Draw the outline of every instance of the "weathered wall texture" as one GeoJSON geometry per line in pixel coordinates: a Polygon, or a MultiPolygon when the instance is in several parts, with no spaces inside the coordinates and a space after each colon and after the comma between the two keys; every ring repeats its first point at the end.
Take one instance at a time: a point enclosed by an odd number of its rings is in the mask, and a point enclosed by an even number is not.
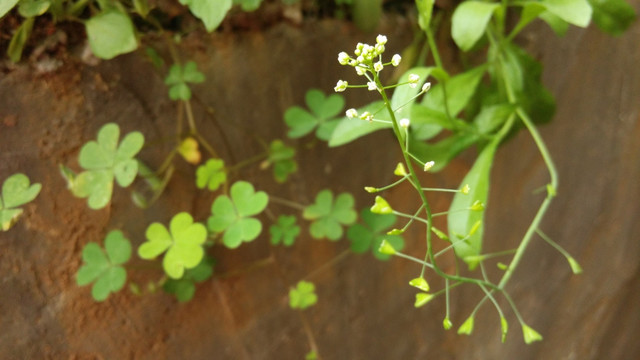
{"type": "MultiPolygon", "coordinates": [[[[166,222],[178,211],[192,211],[198,221],[207,218],[212,197],[196,190],[191,182],[194,169],[182,163],[165,196],[147,212],[131,206],[126,190],[116,189],[112,205],[101,211],[90,211],[83,200],[72,198],[58,172],[59,162],[75,167],[78,150],[105,122],[116,121],[125,131],[142,130],[150,145],[142,151],[143,159],[156,167],[171,144],[161,142],[173,132],[176,107],[167,100],[162,78],[138,57],[128,56],[95,67],[69,66],[51,74],[34,75],[26,67],[0,77],[0,180],[15,172],[26,172],[32,180],[43,183],[43,190],[14,229],[1,235],[0,358],[155,359],[301,359],[308,348],[299,314],[287,308],[287,288],[348,248],[347,242],[333,243],[302,239],[292,249],[270,248],[266,235],[236,251],[215,248],[220,276],[199,286],[194,300],[184,305],[161,293],[138,298],[125,290],[102,303],[91,302],[89,289],[76,287],[74,276],[81,263],[80,250],[88,241],[101,241],[108,229],[123,228],[136,245],[142,242],[145,226],[154,221],[166,222]],[[263,267],[247,269],[254,262],[264,260],[263,267]]],[[[640,346],[635,337],[640,329],[640,245],[638,241],[640,205],[640,70],[640,26],[636,25],[621,38],[611,38],[594,29],[572,29],[566,39],[557,40],[542,26],[528,44],[546,65],[544,80],[557,97],[558,112],[554,122],[541,129],[561,174],[559,191],[542,228],[579,260],[585,274],[573,277],[563,257],[542,241],[534,241],[508,288],[528,323],[542,333],[546,341],[525,346],[513,314],[507,315],[512,327],[506,344],[501,344],[498,319],[488,305],[480,313],[473,336],[463,337],[442,330],[444,298],[416,311],[412,306],[414,291],[405,284],[419,272],[415,265],[396,259],[384,264],[367,255],[350,255],[313,276],[321,301],[306,313],[324,359],[631,359],[640,357],[640,346]]],[[[338,51],[351,49],[364,36],[339,23],[307,24],[300,30],[282,24],[267,31],[187,41],[185,58],[194,58],[206,74],[208,83],[194,87],[199,128],[227,159],[241,160],[263,150],[255,135],[267,140],[284,137],[283,110],[303,102],[304,90],[314,86],[330,92],[337,79],[346,75],[335,60],[338,51]],[[230,146],[225,145],[212,121],[220,122],[230,146]]],[[[307,204],[323,188],[358,193],[359,208],[368,205],[371,197],[359,191],[363,185],[384,185],[398,155],[389,136],[380,134],[336,150],[300,139],[300,173],[285,185],[278,185],[259,169],[241,174],[259,188],[307,204]]],[[[506,144],[497,154],[487,225],[487,250],[509,247],[521,237],[543,197],[531,193],[547,181],[546,169],[531,139],[524,132],[506,144]]],[[[453,291],[453,322],[460,325],[481,294],[470,288],[453,291]]],[[[472,157],[452,163],[450,172],[437,174],[427,180],[433,186],[457,186],[472,157]]],[[[401,24],[382,30],[400,46],[407,44],[407,26],[401,24]]],[[[407,237],[408,251],[422,257],[423,239],[407,237]]],[[[153,278],[155,271],[140,270],[132,278],[140,283],[153,278]]],[[[392,193],[393,201],[410,204],[409,194],[402,190],[392,193]]],[[[347,93],[347,101],[357,105],[368,100],[347,93]]],[[[444,209],[449,198],[435,198],[434,207],[444,209]]]]}

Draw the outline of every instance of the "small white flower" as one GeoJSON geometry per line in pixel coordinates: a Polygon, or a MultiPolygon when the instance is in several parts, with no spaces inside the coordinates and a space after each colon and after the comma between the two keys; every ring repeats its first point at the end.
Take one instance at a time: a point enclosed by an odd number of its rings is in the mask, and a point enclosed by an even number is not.
{"type": "Polygon", "coordinates": [[[429,82],[425,82],[427,83],[423,84],[422,88],[422,92],[425,92],[429,90],[431,86],[431,83],[429,82]]]}
{"type": "Polygon", "coordinates": [[[375,49],[376,55],[380,55],[380,54],[384,53],[385,49],[385,46],[380,44],[376,44],[375,47],[375,49]]]}
{"type": "Polygon", "coordinates": [[[351,59],[348,64],[351,66],[356,66],[358,64],[357,60],[353,59],[351,59]]]}
{"type": "Polygon", "coordinates": [[[383,35],[378,35],[376,39],[376,43],[381,45],[385,45],[387,42],[387,37],[383,35]]]}
{"type": "Polygon", "coordinates": [[[346,116],[349,118],[353,118],[358,117],[358,114],[356,109],[352,108],[346,111],[346,116]]]}
{"type": "Polygon", "coordinates": [[[366,111],[360,115],[359,118],[363,120],[366,120],[371,122],[373,120],[373,116],[370,112],[366,111]]]}
{"type": "Polygon", "coordinates": [[[347,81],[339,80],[334,88],[334,91],[337,92],[341,92],[345,91],[348,85],[348,83],[347,81]]]}
{"type": "Polygon", "coordinates": [[[401,58],[401,56],[399,54],[395,54],[392,58],[391,62],[394,67],[396,67],[400,64],[401,58]]]}
{"type": "Polygon", "coordinates": [[[371,81],[367,83],[368,89],[370,91],[377,90],[377,86],[375,82],[373,81],[371,81]]]}
{"type": "Polygon", "coordinates": [[[338,56],[338,60],[341,65],[347,65],[349,62],[349,57],[347,53],[345,52],[340,52],[338,56]]]}
{"type": "Polygon", "coordinates": [[[358,63],[363,63],[365,59],[363,55],[359,55],[361,56],[358,56],[356,60],[357,60],[358,63]]]}
{"type": "Polygon", "coordinates": [[[408,78],[409,85],[412,89],[413,88],[417,87],[417,84],[420,78],[419,77],[417,74],[410,74],[408,78]]]}
{"type": "Polygon", "coordinates": [[[435,164],[435,162],[434,161],[430,161],[426,163],[425,163],[424,167],[424,171],[427,171],[431,169],[435,164]]]}
{"type": "Polygon", "coordinates": [[[360,66],[355,66],[356,73],[360,76],[362,76],[366,74],[366,67],[360,66]]]}
{"type": "Polygon", "coordinates": [[[399,122],[399,124],[401,127],[406,129],[407,128],[410,126],[410,120],[407,118],[402,118],[399,122]]]}
{"type": "Polygon", "coordinates": [[[379,71],[383,70],[383,64],[379,61],[374,64],[374,70],[377,72],[381,72],[379,71]]]}

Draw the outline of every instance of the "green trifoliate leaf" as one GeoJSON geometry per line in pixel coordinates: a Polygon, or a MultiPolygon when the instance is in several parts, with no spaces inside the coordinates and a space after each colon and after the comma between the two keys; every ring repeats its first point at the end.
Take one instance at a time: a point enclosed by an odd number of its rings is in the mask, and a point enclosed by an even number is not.
{"type": "Polygon", "coordinates": [[[333,119],[344,107],[344,98],[338,94],[333,94],[326,97],[322,91],[316,89],[312,89],[307,92],[305,98],[307,105],[311,111],[307,111],[301,107],[295,106],[288,109],[284,114],[285,122],[290,129],[287,135],[291,138],[297,138],[305,135],[316,129],[316,136],[322,140],[329,140],[339,120],[333,119]]]}
{"type": "Polygon", "coordinates": [[[251,217],[260,213],[266,208],[268,201],[268,197],[266,193],[262,191],[255,192],[253,185],[244,181],[238,181],[231,186],[230,193],[231,196],[222,195],[216,198],[212,206],[212,215],[208,220],[208,226],[211,231],[219,233],[224,232],[222,240],[224,245],[230,248],[237,248],[243,242],[249,242],[254,240],[260,233],[262,229],[262,223],[258,220],[251,217]]]}
{"type": "Polygon", "coordinates": [[[97,141],[90,141],[81,148],[79,162],[82,167],[87,170],[77,175],[70,184],[74,195],[82,198],[88,197],[89,208],[100,209],[107,205],[111,198],[114,178],[120,186],[127,187],[133,182],[138,171],[138,163],[134,157],[140,150],[145,142],[142,134],[134,131],[126,135],[118,146],[120,130],[117,124],[110,123],[103,126],[98,132],[97,141]]]}
{"type": "Polygon", "coordinates": [[[132,22],[128,15],[117,10],[109,10],[94,16],[85,22],[87,35],[92,52],[98,57],[104,59],[110,59],[118,55],[133,51],[137,48],[138,44],[134,31],[134,27],[132,22]]]}
{"type": "Polygon", "coordinates": [[[95,281],[92,290],[92,296],[97,301],[102,301],[106,299],[111,292],[116,292],[122,289],[126,281],[126,271],[121,265],[128,261],[131,255],[131,246],[129,241],[119,230],[115,230],[108,233],[105,239],[104,244],[105,250],[101,249],[99,245],[95,243],[89,243],[84,247],[82,256],[85,263],[78,271],[76,275],[76,281],[78,285],[83,286],[95,281]]]}
{"type": "Polygon", "coordinates": [[[167,275],[174,279],[178,279],[183,276],[185,269],[191,269],[195,267],[202,261],[204,254],[203,245],[207,236],[207,232],[205,226],[199,223],[194,223],[190,213],[182,212],[173,217],[170,223],[169,230],[162,224],[158,223],[153,223],[147,228],[146,235],[147,241],[138,248],[138,253],[141,258],[146,259],[152,259],[166,251],[163,261],[163,267],[167,275]]]}
{"type": "Polygon", "coordinates": [[[225,183],[227,179],[226,173],[224,167],[224,161],[221,159],[210,159],[204,164],[198,167],[196,171],[196,184],[198,188],[203,189],[206,187],[210,190],[213,191],[217,190],[221,184],[225,183]]]}
{"type": "Polygon", "coordinates": [[[384,254],[379,251],[380,246],[385,239],[394,248],[400,250],[404,249],[404,241],[402,237],[396,235],[387,235],[386,231],[396,222],[396,216],[392,214],[387,214],[381,215],[372,213],[369,209],[363,209],[360,214],[364,224],[355,224],[349,227],[347,231],[347,236],[351,243],[351,250],[356,253],[362,253],[367,251],[371,251],[375,257],[381,260],[386,260],[390,258],[389,254],[384,254]]]}
{"type": "Polygon", "coordinates": [[[0,226],[3,231],[9,230],[17,220],[24,210],[17,208],[31,201],[37,197],[41,189],[41,184],[37,183],[31,184],[29,179],[25,174],[18,173],[12,175],[5,180],[2,186],[2,193],[0,199],[0,226]]]}
{"type": "Polygon", "coordinates": [[[466,51],[472,48],[475,43],[482,37],[494,11],[498,8],[499,4],[476,1],[465,1],[456,8],[452,17],[452,29],[451,33],[453,38],[456,43],[462,50],[466,51]]]}
{"type": "Polygon", "coordinates": [[[530,344],[534,342],[543,340],[543,337],[536,331],[534,329],[523,323],[522,324],[521,323],[524,340],[526,344],[530,344]]]}
{"type": "Polygon", "coordinates": [[[285,246],[290,246],[294,243],[295,239],[300,233],[301,229],[296,223],[296,217],[292,215],[279,215],[277,222],[270,227],[271,240],[271,244],[276,245],[281,243],[285,246]]]}
{"type": "Polygon", "coordinates": [[[335,241],[341,238],[343,234],[343,230],[341,225],[349,225],[356,221],[357,215],[354,209],[354,200],[352,195],[348,193],[343,193],[337,196],[334,203],[333,193],[330,190],[326,189],[319,193],[316,197],[315,203],[305,208],[303,212],[303,218],[313,221],[310,227],[311,236],[317,239],[327,238],[331,240],[335,241]]]}
{"type": "Polygon", "coordinates": [[[314,305],[317,301],[317,296],[315,293],[315,286],[313,283],[305,281],[301,281],[297,284],[296,288],[292,288],[289,293],[289,304],[292,309],[298,309],[303,310],[309,307],[314,305]]]}
{"type": "Polygon", "coordinates": [[[169,95],[172,100],[189,100],[191,97],[191,91],[187,83],[202,83],[205,79],[204,74],[199,71],[195,62],[189,61],[183,66],[176,64],[172,65],[166,78],[165,79],[165,84],[169,86],[169,95]]]}
{"type": "Polygon", "coordinates": [[[204,281],[210,278],[213,273],[213,267],[214,263],[213,259],[205,256],[197,266],[191,269],[186,270],[183,277],[180,279],[168,279],[163,286],[163,290],[168,293],[175,295],[179,302],[186,302],[192,299],[196,290],[196,284],[204,281]]]}
{"type": "Polygon", "coordinates": [[[469,335],[472,333],[474,325],[474,319],[473,315],[472,315],[464,321],[464,323],[460,326],[458,330],[458,334],[464,334],[469,335]]]}
{"type": "Polygon", "coordinates": [[[267,161],[267,165],[273,165],[273,175],[277,182],[281,183],[285,181],[289,175],[297,171],[297,164],[294,159],[295,153],[295,148],[286,146],[281,140],[274,140],[271,144],[269,150],[269,155],[267,161]]]}

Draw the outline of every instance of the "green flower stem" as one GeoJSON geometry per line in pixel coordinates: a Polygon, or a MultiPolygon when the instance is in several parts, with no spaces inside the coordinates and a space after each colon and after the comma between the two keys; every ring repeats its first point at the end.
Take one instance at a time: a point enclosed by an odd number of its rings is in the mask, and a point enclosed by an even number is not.
{"type": "Polygon", "coordinates": [[[527,247],[544,216],[554,196],[558,183],[558,177],[556,169],[543,140],[527,115],[519,106],[516,112],[530,132],[547,166],[551,178],[550,185],[551,189],[553,189],[553,193],[548,192],[533,220],[529,226],[512,260],[498,285],[499,289],[503,289],[507,283],[518,265],[527,247]]]}
{"type": "Polygon", "coordinates": [[[520,313],[517,308],[514,301],[513,300],[507,292],[503,290],[502,292],[504,297],[506,298],[510,305],[512,309],[518,320],[518,321],[521,325],[525,324],[520,313]]]}
{"type": "Polygon", "coordinates": [[[445,279],[445,318],[449,319],[450,317],[450,290],[449,279],[445,279]]]}
{"type": "Polygon", "coordinates": [[[391,184],[388,185],[380,188],[376,188],[377,192],[383,191],[396,186],[397,185],[398,185],[406,180],[407,180],[408,176],[407,174],[400,179],[391,184]]]}
{"type": "MultiPolygon", "coordinates": [[[[536,229],[536,233],[550,245],[564,256],[570,263],[570,265],[573,258],[567,251],[554,241],[547,235],[539,229],[536,229]]],[[[578,264],[578,269],[580,268],[578,264]]],[[[572,265],[572,269],[573,271],[573,267],[572,265]]]]}
{"type": "MultiPolygon", "coordinates": [[[[431,210],[424,191],[421,190],[422,187],[413,165],[409,154],[405,146],[398,122],[394,113],[387,95],[381,84],[379,77],[375,74],[375,81],[379,89],[386,108],[391,118],[393,130],[396,137],[401,148],[405,163],[410,175],[410,179],[419,195],[424,206],[424,210],[426,214],[426,237],[427,251],[425,255],[425,260],[421,262],[423,266],[422,267],[420,276],[423,277],[427,266],[430,262],[433,266],[433,270],[439,275],[444,278],[462,282],[478,284],[481,283],[490,288],[495,289],[496,285],[486,282],[482,280],[455,275],[451,275],[447,274],[439,268],[435,262],[432,246],[432,238],[431,233],[432,219],[431,210]]],[[[513,121],[507,121],[510,125],[513,121]]]]}
{"type": "Polygon", "coordinates": [[[420,264],[424,266],[424,267],[428,267],[433,269],[434,267],[433,265],[421,259],[405,254],[401,252],[396,252],[394,255],[420,264]]]}
{"type": "Polygon", "coordinates": [[[422,188],[420,189],[424,191],[443,192],[448,192],[457,193],[462,191],[455,189],[437,188],[422,188]]]}
{"type": "Polygon", "coordinates": [[[269,200],[270,202],[275,203],[289,207],[300,211],[304,211],[305,207],[305,206],[295,202],[278,197],[271,195],[269,195],[269,200]]]}
{"type": "Polygon", "coordinates": [[[415,215],[412,215],[400,212],[394,210],[392,213],[395,215],[402,217],[411,219],[411,221],[417,220],[418,221],[424,223],[428,225],[429,224],[428,221],[422,218],[415,215]]]}
{"type": "Polygon", "coordinates": [[[504,318],[504,315],[502,310],[500,306],[497,302],[495,298],[492,294],[492,292],[488,291],[483,285],[479,285],[480,287],[486,295],[486,297],[490,299],[490,300],[494,305],[497,311],[501,318],[504,318]]]}

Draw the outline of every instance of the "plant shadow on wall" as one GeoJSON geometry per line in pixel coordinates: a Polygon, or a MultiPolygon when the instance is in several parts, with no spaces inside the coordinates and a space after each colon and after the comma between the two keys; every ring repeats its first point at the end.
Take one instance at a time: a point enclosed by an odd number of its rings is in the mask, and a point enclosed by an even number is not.
{"type": "MultiPolygon", "coordinates": [[[[541,340],[543,336],[527,324],[506,288],[532,239],[541,238],[565,256],[574,274],[582,271],[577,261],[541,230],[540,224],[558,189],[558,176],[551,156],[535,125],[549,121],[554,109],[553,99],[540,81],[541,65],[516,44],[517,35],[536,19],[545,21],[561,36],[569,25],[585,27],[593,19],[602,29],[614,35],[622,33],[636,17],[632,9],[622,0],[593,1],[567,0],[561,6],[555,1],[501,2],[463,1],[454,10],[439,9],[429,0],[416,0],[415,42],[402,55],[386,55],[387,37],[378,34],[373,45],[358,43],[352,53],[338,53],[338,63],[355,69],[359,82],[338,81],[334,90],[339,93],[351,88],[379,94],[380,99],[362,107],[345,110],[344,97],[312,88],[305,95],[305,106],[292,106],[283,115],[288,139],[259,139],[264,151],[244,160],[224,159],[216,147],[198,129],[190,85],[206,81],[195,62],[182,59],[175,45],[187,31],[169,32],[159,18],[163,11],[153,2],[11,0],[0,5],[0,16],[6,16],[13,7],[23,19],[8,47],[8,56],[18,62],[38,15],[83,23],[93,55],[106,60],[137,49],[142,29],[154,29],[162,35],[169,55],[148,46],[144,53],[165,81],[168,97],[176,102],[176,128],[171,149],[160,164],[145,164],[137,156],[157,140],[149,141],[138,130],[122,135],[116,122],[106,124],[79,150],[77,170],[60,163],[60,171],[74,196],[87,199],[88,208],[98,210],[109,206],[114,191],[137,184],[131,192],[132,203],[143,209],[153,206],[170,183],[179,160],[197,166],[192,175],[198,190],[215,194],[206,218],[185,211],[174,214],[168,223],[152,222],[143,234],[131,234],[125,229],[106,229],[103,243],[88,242],[81,251],[83,264],[75,275],[78,286],[91,286],[91,295],[98,303],[125,289],[141,296],[162,289],[184,303],[196,296],[197,284],[215,277],[214,245],[232,251],[245,243],[269,240],[273,246],[293,247],[305,229],[313,239],[334,241],[347,240],[353,253],[370,253],[381,261],[397,257],[416,263],[416,277],[408,283],[416,290],[414,306],[420,308],[439,295],[447,300],[442,323],[445,331],[454,327],[449,305],[456,288],[464,284],[478,289],[484,296],[457,327],[458,334],[472,334],[475,316],[484,304],[492,304],[498,314],[503,343],[509,331],[506,311],[514,313],[526,344],[541,340]],[[333,147],[346,144],[376,131],[387,131],[394,135],[403,161],[396,164],[384,164],[397,179],[389,185],[362,184],[366,191],[375,195],[371,206],[357,211],[353,194],[324,189],[316,193],[312,203],[302,204],[256,187],[248,177],[251,168],[271,169],[274,181],[283,184],[297,171],[295,139],[315,137],[333,147]],[[498,147],[520,129],[530,133],[548,169],[549,182],[540,186],[541,205],[517,246],[489,254],[482,251],[484,220],[490,186],[490,172],[498,147]],[[460,185],[446,189],[424,187],[424,176],[445,169],[449,162],[468,147],[477,147],[478,157],[460,185]],[[448,31],[462,52],[475,51],[487,57],[482,62],[470,61],[462,72],[453,75],[443,66],[435,35],[448,31]],[[155,280],[142,285],[131,280],[129,263],[133,254],[159,265],[155,280]],[[414,189],[419,207],[405,210],[385,199],[384,192],[398,186],[414,189]],[[424,254],[420,258],[402,252],[407,240],[402,235],[415,226],[423,233],[424,254]],[[448,211],[434,212],[429,198],[433,192],[453,193],[448,211]],[[443,269],[438,260],[448,256],[456,260],[453,270],[443,269]],[[386,84],[379,74],[394,68],[396,81],[386,84]],[[428,281],[438,276],[445,286],[433,291],[428,281]],[[488,275],[490,265],[503,271],[497,280],[488,275]],[[446,229],[433,226],[436,217],[446,217],[446,229]]],[[[42,187],[23,174],[15,174],[4,180],[0,202],[1,229],[8,232],[22,214],[21,206],[35,199],[42,187]]],[[[308,360],[321,357],[311,322],[303,311],[324,299],[307,275],[290,284],[289,307],[299,312],[309,344],[308,360]]],[[[261,1],[179,1],[212,32],[230,12],[257,10],[261,1]]],[[[350,5],[342,1],[335,7],[357,19],[363,16],[356,0],[350,5]]],[[[344,252],[328,263],[328,267],[348,257],[344,252]]],[[[283,5],[300,10],[302,5],[295,3],[283,5]]],[[[335,61],[335,56],[327,53],[327,61],[335,61]]]]}

